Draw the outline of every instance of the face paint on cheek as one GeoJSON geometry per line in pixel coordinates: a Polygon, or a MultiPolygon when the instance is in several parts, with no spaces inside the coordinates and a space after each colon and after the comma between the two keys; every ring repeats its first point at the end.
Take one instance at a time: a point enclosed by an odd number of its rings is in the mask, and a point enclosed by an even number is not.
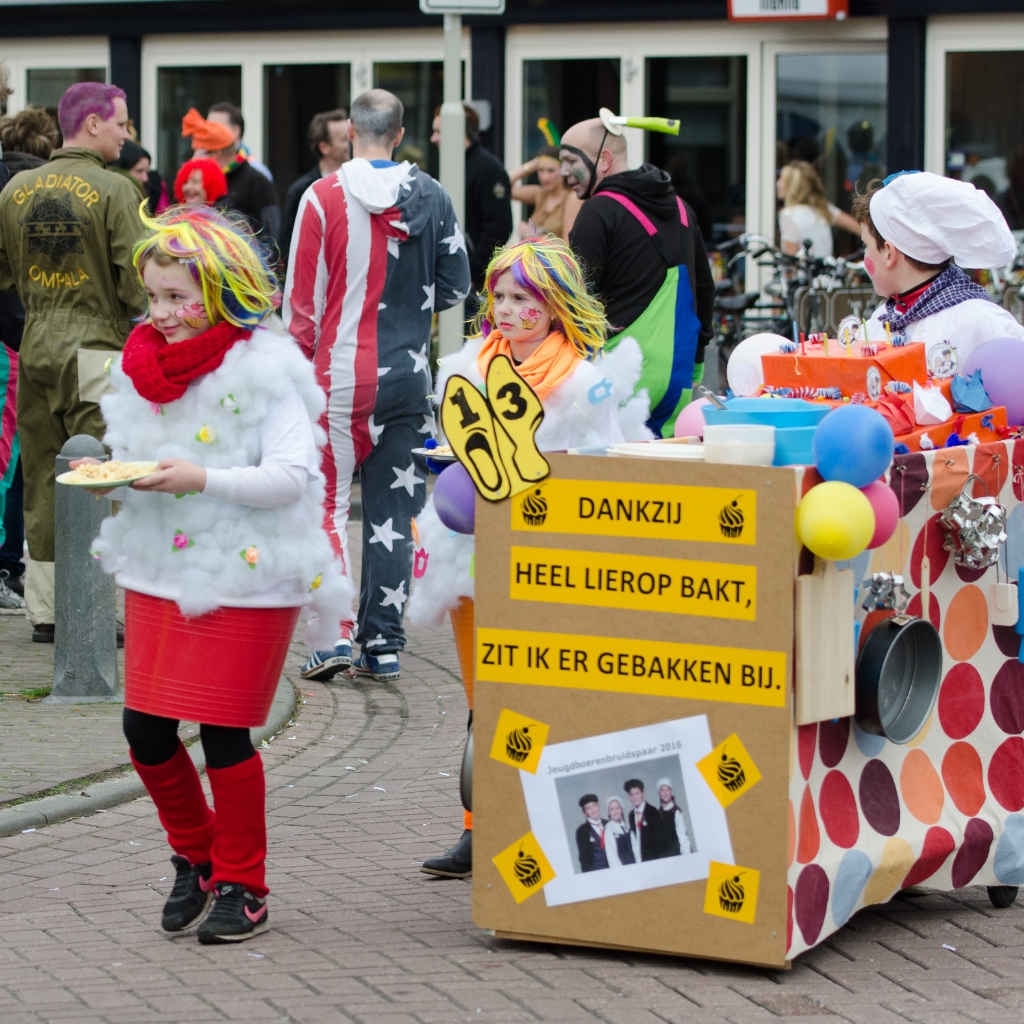
{"type": "Polygon", "coordinates": [[[874,275],[875,271],[875,266],[872,260],[866,255],[864,261],[865,268],[869,275],[874,275]]]}
{"type": "Polygon", "coordinates": [[[203,326],[206,321],[207,317],[205,306],[202,302],[196,302],[177,309],[175,313],[176,318],[180,319],[189,327],[194,329],[203,326]]]}
{"type": "Polygon", "coordinates": [[[542,311],[538,309],[529,307],[523,307],[519,313],[519,318],[523,325],[523,330],[531,330],[536,327],[542,315],[542,311]]]}

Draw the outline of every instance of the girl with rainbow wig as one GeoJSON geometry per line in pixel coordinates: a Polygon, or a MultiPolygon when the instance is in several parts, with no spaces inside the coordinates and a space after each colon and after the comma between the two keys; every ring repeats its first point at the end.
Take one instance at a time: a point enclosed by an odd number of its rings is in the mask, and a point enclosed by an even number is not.
{"type": "MultiPolygon", "coordinates": [[[[490,362],[501,353],[512,359],[517,371],[541,401],[545,416],[534,437],[540,451],[575,449],[654,437],[644,424],[650,412],[647,391],[632,394],[643,364],[637,341],[624,338],[612,353],[602,354],[608,326],[601,303],[588,292],[581,268],[567,244],[552,236],[527,239],[496,252],[485,273],[485,292],[473,333],[460,352],[441,359],[435,395],[443,395],[449,375],[462,374],[483,392],[490,362]]],[[[468,703],[472,710],[473,678],[472,666],[474,537],[449,530],[438,517],[432,496],[415,523],[414,577],[408,611],[411,622],[440,624],[446,612],[451,616],[468,703]]],[[[472,816],[465,812],[463,836],[446,854],[424,861],[423,871],[443,877],[464,877],[471,872],[472,816]]]]}
{"type": "Polygon", "coordinates": [[[100,402],[114,461],[147,462],[156,468],[124,490],[119,514],[104,521],[93,553],[125,589],[126,649],[124,728],[134,765],[155,803],[172,848],[176,877],[162,914],[162,928],[174,933],[197,925],[201,943],[238,942],[267,930],[265,786],[261,759],[251,745],[249,728],[265,723],[300,609],[313,612],[312,640],[323,645],[350,606],[351,593],[321,523],[324,490],[317,448],[325,400],[310,364],[289,337],[269,324],[281,296],[266,253],[245,226],[208,207],[178,207],[152,219],[142,214],[148,233],[134,248],[134,263],[149,299],[148,312],[110,368],[111,390],[100,402]],[[216,814],[209,808],[195,767],[176,735],[181,718],[199,722],[216,814]]]}

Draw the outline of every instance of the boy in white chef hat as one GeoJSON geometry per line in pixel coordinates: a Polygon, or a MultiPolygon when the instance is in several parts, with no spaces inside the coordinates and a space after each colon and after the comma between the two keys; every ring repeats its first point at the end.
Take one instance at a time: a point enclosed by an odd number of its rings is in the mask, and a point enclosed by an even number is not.
{"type": "Polygon", "coordinates": [[[1024,329],[959,268],[988,269],[1003,267],[1013,260],[1018,248],[1000,210],[987,194],[968,183],[927,172],[901,172],[871,186],[855,198],[852,215],[861,223],[861,236],[866,248],[865,266],[877,293],[886,299],[868,322],[868,336],[873,342],[885,339],[887,321],[892,336],[903,335],[907,341],[924,343],[929,370],[935,377],[951,377],[975,347],[993,338],[1018,337],[1024,344],[1024,329]]]}

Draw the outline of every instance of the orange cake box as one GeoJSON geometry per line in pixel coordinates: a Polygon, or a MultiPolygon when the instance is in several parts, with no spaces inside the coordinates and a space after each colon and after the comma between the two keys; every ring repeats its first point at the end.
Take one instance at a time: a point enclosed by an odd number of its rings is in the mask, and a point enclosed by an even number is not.
{"type": "Polygon", "coordinates": [[[858,392],[875,401],[883,394],[887,384],[895,380],[911,385],[915,380],[925,386],[929,379],[923,343],[911,343],[901,346],[888,346],[884,342],[872,343],[864,354],[864,343],[854,343],[849,352],[835,340],[830,340],[827,356],[823,345],[807,343],[804,352],[769,354],[761,356],[765,384],[775,388],[824,387],[838,387],[843,397],[849,398],[858,392]]]}
{"type": "Polygon", "coordinates": [[[895,442],[903,444],[913,452],[927,450],[928,446],[923,449],[921,445],[921,438],[927,434],[933,448],[942,448],[950,435],[956,432],[961,439],[965,439],[972,434],[976,435],[980,443],[996,442],[1001,439],[997,428],[1007,428],[1007,419],[1005,407],[997,406],[980,413],[961,414],[963,421],[959,430],[955,430],[957,422],[962,418],[960,413],[941,424],[916,427],[913,431],[895,437],[895,442]]]}

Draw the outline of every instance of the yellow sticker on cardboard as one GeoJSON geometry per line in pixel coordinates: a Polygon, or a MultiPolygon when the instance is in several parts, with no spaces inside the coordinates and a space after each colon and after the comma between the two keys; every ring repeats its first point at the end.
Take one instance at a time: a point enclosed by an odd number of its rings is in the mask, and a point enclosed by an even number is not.
{"type": "Polygon", "coordinates": [[[492,860],[517,904],[540,892],[544,885],[556,876],[533,833],[529,832],[497,855],[492,860]]]}
{"type": "Polygon", "coordinates": [[[507,709],[501,709],[490,752],[491,758],[504,764],[535,774],[549,731],[549,725],[507,709]]]}
{"type": "Polygon", "coordinates": [[[761,774],[737,734],[733,733],[700,761],[695,764],[724,809],[751,789],[762,778],[761,774]]]}
{"type": "Polygon", "coordinates": [[[755,869],[711,861],[705,896],[704,912],[731,920],[751,924],[755,922],[760,872],[755,869]]]}
{"type": "Polygon", "coordinates": [[[539,484],[522,497],[510,502],[512,529],[517,531],[724,543],[734,545],[756,545],[757,491],[711,487],[634,483],[624,486],[621,482],[554,478],[539,484]]]}
{"type": "Polygon", "coordinates": [[[638,639],[476,627],[475,679],[483,681],[716,701],[779,708],[787,706],[787,652],[638,639]]]}
{"type": "Polygon", "coordinates": [[[582,550],[512,546],[510,550],[510,599],[637,610],[748,621],[756,621],[757,567],[752,565],[582,550]]]}

